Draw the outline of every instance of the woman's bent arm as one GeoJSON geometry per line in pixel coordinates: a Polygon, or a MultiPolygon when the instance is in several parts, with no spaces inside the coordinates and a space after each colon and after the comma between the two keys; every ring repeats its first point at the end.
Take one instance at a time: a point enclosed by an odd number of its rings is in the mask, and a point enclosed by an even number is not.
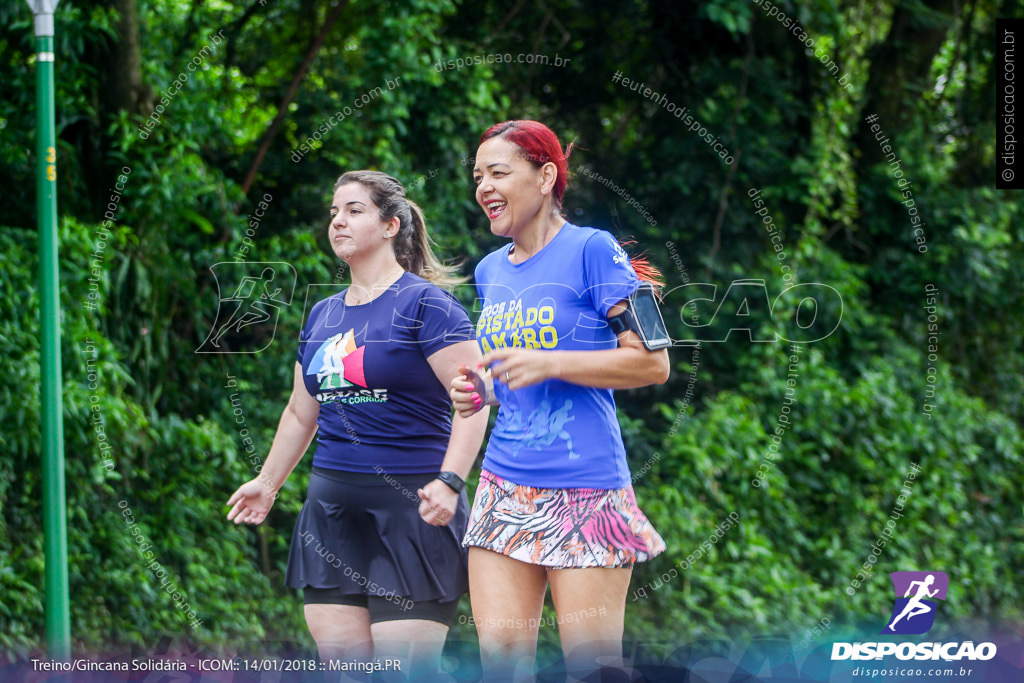
{"type": "MultiPolygon", "coordinates": [[[[549,351],[514,348],[497,349],[484,355],[484,365],[491,369],[494,380],[504,382],[511,391],[549,379],[557,379],[584,386],[617,389],[634,388],[663,383],[669,378],[670,366],[667,349],[648,351],[636,333],[627,330],[618,335],[619,348],[590,351],[549,351]]],[[[621,313],[625,305],[621,302],[610,310],[610,317],[621,313]]]]}
{"type": "MultiPolygon", "coordinates": [[[[465,480],[477,456],[486,431],[489,409],[484,409],[466,418],[456,412],[453,421],[449,443],[440,471],[452,471],[465,480]]],[[[461,376],[459,365],[475,366],[480,359],[479,347],[475,341],[465,341],[451,345],[432,354],[428,360],[438,379],[445,387],[450,386],[455,377],[461,376]]],[[[443,524],[450,520],[456,508],[458,497],[447,485],[439,480],[433,480],[420,490],[419,495],[421,500],[420,513],[424,520],[432,524],[443,524]]]]}

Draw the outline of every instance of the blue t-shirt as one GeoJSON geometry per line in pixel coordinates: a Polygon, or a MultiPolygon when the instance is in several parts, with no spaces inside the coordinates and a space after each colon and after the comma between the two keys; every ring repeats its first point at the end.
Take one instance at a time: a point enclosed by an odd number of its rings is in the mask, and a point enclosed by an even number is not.
{"type": "MultiPolygon", "coordinates": [[[[605,319],[610,308],[636,290],[640,282],[624,251],[607,231],[565,224],[547,246],[521,264],[509,263],[511,244],[486,256],[475,269],[477,291],[484,307],[475,332],[483,352],[503,347],[568,350],[596,350],[616,348],[618,340],[605,319]]],[[[488,443],[483,468],[518,484],[547,488],[588,488],[609,489],[626,487],[630,481],[612,390],[583,386],[559,380],[549,380],[513,391],[496,379],[494,388],[501,405],[488,443]]],[[[500,363],[491,367],[496,377],[502,373],[500,363]]]]}
{"type": "Polygon", "coordinates": [[[363,473],[421,474],[439,471],[448,445],[451,428],[451,402],[446,387],[438,380],[426,358],[450,344],[473,339],[472,325],[464,308],[447,292],[413,274],[406,273],[390,288],[368,304],[352,306],[344,304],[344,291],[315,304],[301,334],[297,360],[301,365],[306,389],[320,404],[314,466],[363,473]]]}

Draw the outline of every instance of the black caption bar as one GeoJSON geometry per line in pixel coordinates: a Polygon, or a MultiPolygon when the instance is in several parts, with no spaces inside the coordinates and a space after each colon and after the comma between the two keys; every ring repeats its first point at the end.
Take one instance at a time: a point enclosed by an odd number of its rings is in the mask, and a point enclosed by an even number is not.
{"type": "Polygon", "coordinates": [[[996,153],[997,189],[1024,190],[1024,149],[1021,144],[1024,140],[1024,124],[1015,103],[1016,88],[1020,86],[1024,77],[1018,76],[1019,55],[1018,47],[1024,46],[1024,19],[997,19],[995,64],[997,89],[996,98],[996,131],[997,142],[996,153]]]}

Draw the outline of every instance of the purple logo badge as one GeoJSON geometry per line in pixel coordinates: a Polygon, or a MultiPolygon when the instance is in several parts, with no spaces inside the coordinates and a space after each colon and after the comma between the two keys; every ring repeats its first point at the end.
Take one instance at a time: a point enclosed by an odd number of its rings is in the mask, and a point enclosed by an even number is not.
{"type": "Polygon", "coordinates": [[[933,626],[938,603],[934,600],[945,600],[950,580],[946,573],[937,571],[900,571],[889,574],[894,584],[895,602],[891,617],[885,629],[880,633],[887,634],[924,634],[933,626]]]}

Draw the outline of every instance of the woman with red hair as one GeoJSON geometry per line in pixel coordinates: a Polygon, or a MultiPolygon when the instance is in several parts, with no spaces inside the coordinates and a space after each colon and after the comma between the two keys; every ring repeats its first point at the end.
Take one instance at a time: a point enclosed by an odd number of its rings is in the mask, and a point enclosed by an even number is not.
{"type": "Polygon", "coordinates": [[[509,121],[492,126],[481,138],[473,171],[477,201],[489,218],[491,232],[510,239],[510,244],[486,256],[475,269],[476,284],[483,309],[475,331],[485,357],[477,370],[467,368],[452,382],[451,395],[461,416],[470,416],[493,398],[501,405],[489,442],[464,544],[469,546],[470,594],[486,677],[531,677],[544,595],[550,583],[567,671],[579,677],[603,664],[620,663],[625,604],[633,564],[662,553],[665,544],[635,503],[612,391],[665,382],[670,372],[667,350],[650,351],[635,331],[612,327],[642,283],[626,254],[609,232],[570,224],[560,213],[567,180],[567,157],[553,131],[536,121],[509,121]],[[493,396],[479,382],[493,380],[493,396]]]}

